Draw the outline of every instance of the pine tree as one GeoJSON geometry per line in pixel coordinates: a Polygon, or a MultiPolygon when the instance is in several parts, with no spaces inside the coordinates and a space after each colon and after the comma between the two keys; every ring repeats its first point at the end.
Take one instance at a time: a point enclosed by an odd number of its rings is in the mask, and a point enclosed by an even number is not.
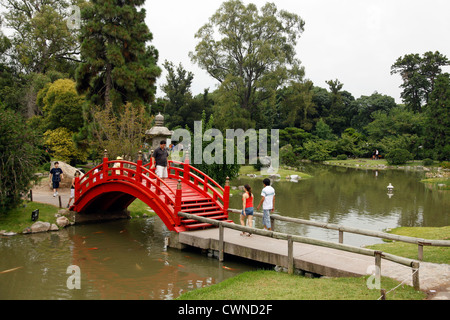
{"type": "Polygon", "coordinates": [[[150,104],[154,99],[156,90],[155,83],[162,70],[157,65],[158,53],[156,49],[148,44],[154,38],[145,23],[145,9],[137,9],[144,4],[145,0],[92,0],[88,6],[82,10],[81,49],[81,57],[83,61],[78,68],[76,76],[78,93],[85,93],[87,99],[92,105],[104,106],[111,103],[114,111],[118,112],[122,106],[129,102],[135,104],[150,104]]]}

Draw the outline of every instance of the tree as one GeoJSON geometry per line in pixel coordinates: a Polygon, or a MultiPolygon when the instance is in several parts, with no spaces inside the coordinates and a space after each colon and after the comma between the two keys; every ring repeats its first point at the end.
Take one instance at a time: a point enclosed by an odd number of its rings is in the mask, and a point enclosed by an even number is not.
{"type": "Polygon", "coordinates": [[[218,81],[223,92],[233,97],[227,99],[234,105],[248,113],[248,119],[254,120],[259,116],[257,107],[260,103],[274,96],[276,89],[288,80],[294,79],[299,80],[303,77],[304,71],[300,66],[300,61],[295,57],[297,41],[304,29],[304,21],[297,15],[283,10],[279,11],[273,3],[267,3],[259,11],[255,4],[244,5],[241,0],[230,0],[223,3],[213,16],[209,20],[209,22],[199,29],[195,37],[200,40],[195,49],[195,53],[190,53],[191,60],[196,63],[212,77],[218,81]]]}
{"type": "Polygon", "coordinates": [[[79,66],[76,73],[78,91],[85,94],[88,101],[93,105],[105,107],[111,102],[115,113],[120,113],[117,109],[129,102],[136,106],[140,104],[148,105],[153,101],[156,90],[155,83],[161,72],[160,68],[157,66],[158,52],[153,46],[147,46],[153,37],[144,21],[146,13],[144,9],[137,11],[137,7],[142,6],[146,0],[93,0],[81,12],[81,17],[83,22],[81,30],[81,57],[83,61],[79,66]]]}
{"type": "Polygon", "coordinates": [[[407,106],[412,110],[418,112],[422,112],[422,106],[428,104],[429,97],[434,88],[434,84],[437,77],[442,71],[442,67],[450,65],[450,62],[447,57],[437,52],[426,52],[422,57],[418,54],[408,54],[402,57],[399,57],[395,63],[391,67],[391,74],[400,74],[403,80],[401,87],[403,89],[401,96],[407,106]]]}
{"type": "Polygon", "coordinates": [[[434,89],[430,97],[429,103],[426,109],[425,135],[426,147],[428,150],[432,150],[433,157],[439,160],[450,160],[450,74],[446,73],[437,76],[434,89]]]}
{"type": "Polygon", "coordinates": [[[73,167],[78,163],[86,162],[87,158],[87,152],[78,148],[72,138],[75,133],[64,127],[60,127],[53,130],[49,130],[44,133],[44,142],[49,149],[54,158],[71,164],[73,167]]]}
{"type": "Polygon", "coordinates": [[[111,104],[105,108],[97,107],[91,110],[92,116],[92,138],[90,142],[91,149],[98,155],[102,155],[105,148],[108,152],[109,158],[114,159],[118,156],[123,156],[135,158],[142,147],[144,143],[146,130],[150,128],[153,117],[149,116],[144,106],[140,105],[134,106],[129,102],[121,109],[123,110],[120,118],[116,117],[113,112],[111,104]]]}
{"type": "Polygon", "coordinates": [[[67,128],[70,132],[77,132],[83,125],[83,105],[84,101],[83,97],[78,94],[75,87],[75,82],[70,79],[60,79],[48,84],[38,93],[37,100],[37,104],[44,114],[44,125],[46,130],[54,130],[61,127],[67,128]]]}
{"type": "Polygon", "coordinates": [[[68,28],[66,20],[71,14],[68,9],[69,5],[74,4],[81,5],[85,0],[1,0],[1,3],[6,10],[4,14],[5,20],[5,25],[14,31],[11,40],[12,47],[9,55],[13,62],[12,64],[18,69],[26,73],[44,73],[49,70],[67,71],[73,68],[73,62],[78,60],[79,48],[78,35],[77,31],[68,28]]]}
{"type": "Polygon", "coordinates": [[[39,162],[41,154],[37,146],[38,139],[36,134],[26,124],[22,117],[13,111],[5,109],[0,105],[0,213],[4,213],[20,204],[22,196],[28,191],[32,180],[34,171],[39,162]]]}

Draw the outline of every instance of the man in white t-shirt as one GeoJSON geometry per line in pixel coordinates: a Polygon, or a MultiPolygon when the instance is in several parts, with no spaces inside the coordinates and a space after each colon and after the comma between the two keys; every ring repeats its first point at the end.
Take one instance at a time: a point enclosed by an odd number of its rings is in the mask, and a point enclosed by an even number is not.
{"type": "Polygon", "coordinates": [[[270,180],[267,178],[263,180],[264,187],[262,190],[261,195],[262,197],[260,202],[258,206],[257,205],[257,209],[258,211],[261,205],[263,206],[263,221],[264,229],[266,229],[271,230],[270,211],[274,212],[275,208],[275,189],[271,186],[270,185],[270,180]]]}

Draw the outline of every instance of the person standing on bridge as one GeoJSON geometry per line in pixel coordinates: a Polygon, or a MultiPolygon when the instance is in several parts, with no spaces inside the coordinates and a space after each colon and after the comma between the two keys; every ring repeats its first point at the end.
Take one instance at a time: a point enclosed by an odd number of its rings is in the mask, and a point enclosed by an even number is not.
{"type": "Polygon", "coordinates": [[[262,197],[260,202],[258,206],[257,205],[257,209],[258,211],[261,205],[263,206],[263,221],[264,229],[266,229],[271,230],[270,211],[274,212],[275,208],[275,189],[271,186],[270,185],[270,179],[266,178],[263,181],[264,187],[262,190],[261,195],[262,197]]]}
{"type": "Polygon", "coordinates": [[[167,167],[169,154],[166,148],[166,140],[165,142],[164,140],[160,142],[160,146],[154,151],[152,156],[153,160],[153,163],[151,169],[157,168],[155,172],[157,176],[163,179],[167,178],[168,176],[167,167]]]}
{"type": "MultiPolygon", "coordinates": [[[[247,184],[244,187],[246,191],[243,196],[242,201],[243,199],[243,208],[242,212],[240,216],[240,221],[242,226],[245,226],[245,217],[247,217],[248,221],[248,226],[252,228],[253,209],[254,205],[253,204],[254,196],[253,196],[251,187],[247,184]]],[[[240,233],[242,236],[246,235],[245,232],[240,233]]],[[[247,232],[247,236],[251,236],[251,234],[247,232]]]]}

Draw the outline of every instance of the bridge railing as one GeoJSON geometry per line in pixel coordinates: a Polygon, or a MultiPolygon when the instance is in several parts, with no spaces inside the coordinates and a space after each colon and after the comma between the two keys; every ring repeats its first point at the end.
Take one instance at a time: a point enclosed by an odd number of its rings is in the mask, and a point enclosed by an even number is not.
{"type": "MultiPolygon", "coordinates": [[[[198,169],[191,165],[187,159],[183,162],[172,160],[168,160],[168,178],[175,179],[181,179],[184,183],[188,183],[201,193],[204,196],[210,198],[220,205],[225,215],[228,215],[229,199],[230,187],[228,178],[225,187],[220,186],[216,181],[198,169]]],[[[151,162],[143,166],[149,170],[153,163],[151,162]]]]}
{"type": "MultiPolygon", "coordinates": [[[[435,240],[418,238],[387,233],[378,231],[363,229],[328,223],[325,223],[302,219],[278,215],[279,214],[271,214],[270,216],[272,228],[273,231],[275,226],[275,220],[317,227],[331,230],[335,230],[339,232],[339,243],[343,244],[344,232],[356,234],[383,239],[395,241],[399,241],[407,243],[418,245],[418,260],[423,261],[423,246],[450,247],[450,240],[435,240]]],[[[232,209],[227,210],[232,213],[240,214],[242,210],[232,209]]],[[[254,216],[257,217],[262,218],[263,214],[259,212],[254,212],[254,216]]]]}
{"type": "Polygon", "coordinates": [[[189,219],[193,219],[204,223],[208,223],[213,225],[219,227],[219,260],[223,262],[224,252],[224,228],[228,228],[240,231],[281,240],[287,240],[288,250],[288,273],[292,274],[294,270],[293,242],[296,242],[325,247],[344,251],[375,257],[376,274],[375,275],[378,280],[381,278],[381,258],[412,268],[412,282],[413,286],[416,290],[420,290],[419,275],[420,262],[418,261],[375,250],[337,243],[290,234],[277,232],[270,230],[258,229],[237,224],[220,221],[190,214],[182,212],[178,212],[179,216],[189,219]]]}
{"type": "Polygon", "coordinates": [[[181,190],[175,190],[171,187],[162,179],[155,174],[156,173],[143,165],[141,158],[135,163],[123,160],[110,160],[105,156],[102,163],[92,169],[80,178],[76,178],[75,183],[75,199],[74,203],[77,203],[78,199],[91,188],[108,181],[125,181],[149,189],[153,187],[155,193],[163,198],[166,205],[173,207],[172,218],[175,224],[179,224],[180,218],[176,213],[181,209],[181,190]]]}

